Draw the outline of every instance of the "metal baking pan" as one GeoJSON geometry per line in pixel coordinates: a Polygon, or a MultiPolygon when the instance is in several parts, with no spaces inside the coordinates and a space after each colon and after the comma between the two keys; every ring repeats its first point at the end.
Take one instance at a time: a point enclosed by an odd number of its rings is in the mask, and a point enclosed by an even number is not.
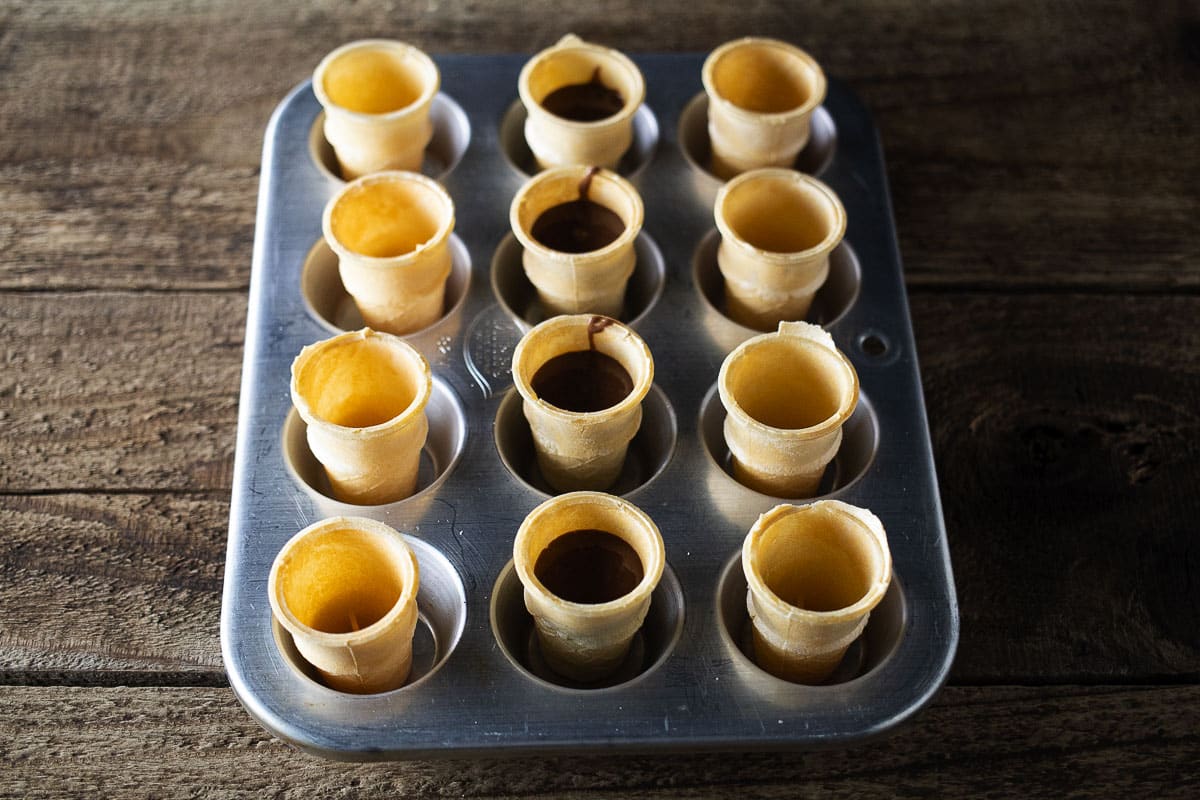
{"type": "Polygon", "coordinates": [[[656,385],[646,400],[643,426],[616,489],[654,518],[664,537],[668,566],[632,655],[606,687],[566,686],[540,665],[511,558],[513,538],[524,516],[547,497],[534,470],[530,437],[508,376],[512,349],[538,313],[508,226],[508,206],[531,166],[515,86],[525,55],[439,57],[443,87],[434,104],[435,131],[424,170],[442,180],[456,203],[457,221],[446,317],[409,339],[430,360],[436,380],[418,495],[389,505],[359,508],[331,500],[289,400],[289,367],[301,347],[361,323],[337,276],[336,259],[321,241],[321,209],[341,184],[319,126],[321,110],[307,81],[277,107],[266,132],[251,281],[221,628],[222,652],[232,688],[250,713],[277,737],[325,757],[358,760],[503,753],[805,748],[862,740],[895,726],[931,699],[948,672],[958,639],[958,612],[881,147],[869,113],[845,87],[834,80],[797,166],[831,184],[846,206],[850,225],[808,319],[825,325],[859,372],[862,397],[821,493],[872,509],[886,526],[894,561],[893,586],[828,684],[800,687],[759,670],[744,653],[746,583],[738,561],[741,542],[757,516],[782,501],[745,489],[728,474],[721,428],[724,412],[714,390],[720,363],[734,345],[754,334],[722,315],[712,204],[719,182],[703,170],[707,140],[700,76],[703,54],[637,56],[649,93],[635,121],[635,143],[619,169],[641,189],[647,211],[624,315],[647,341],[656,359],[656,385]],[[404,533],[418,556],[422,579],[414,675],[405,687],[375,696],[342,695],[314,681],[270,613],[265,587],[272,559],[290,535],[320,518],[341,514],[374,516],[404,533]]]}

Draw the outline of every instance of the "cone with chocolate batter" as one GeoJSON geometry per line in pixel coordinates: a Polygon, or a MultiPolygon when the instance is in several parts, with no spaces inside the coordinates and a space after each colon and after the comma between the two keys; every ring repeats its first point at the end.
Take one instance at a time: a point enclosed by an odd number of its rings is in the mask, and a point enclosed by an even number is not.
{"type": "Polygon", "coordinates": [[[324,238],[339,260],[339,275],[367,325],[381,331],[401,335],[421,330],[439,319],[444,310],[446,283],[452,268],[450,237],[455,225],[455,207],[447,191],[434,180],[412,172],[389,171],[372,174],[348,184],[326,204],[322,222],[324,238]]]}
{"type": "Polygon", "coordinates": [[[597,492],[576,492],[549,499],[529,514],[518,531],[514,544],[514,566],[524,589],[525,604],[535,623],[541,655],[552,671],[578,682],[593,682],[612,674],[627,657],[633,637],[642,626],[650,606],[651,595],[663,573],[665,562],[663,541],[657,526],[643,511],[621,498],[597,492]]]}
{"type": "Polygon", "coordinates": [[[822,682],[836,669],[850,644],[864,631],[870,613],[885,596],[891,579],[891,555],[882,522],[870,511],[831,499],[804,506],[779,505],[759,517],[744,541],[741,560],[748,584],[747,607],[753,627],[754,659],[762,668],[776,676],[794,682],[810,684],[822,682]]]}
{"type": "Polygon", "coordinates": [[[516,194],[510,208],[510,224],[523,249],[523,267],[547,315],[589,313],[618,317],[623,309],[626,286],[636,264],[634,244],[643,224],[644,208],[640,194],[630,183],[613,172],[592,167],[565,167],[544,171],[527,182],[516,194]]]}
{"type": "Polygon", "coordinates": [[[731,453],[734,477],[746,486],[772,496],[786,498],[810,497],[816,493],[825,469],[840,448],[843,424],[850,418],[858,402],[859,384],[853,365],[836,347],[831,336],[818,326],[802,322],[781,322],[777,333],[765,334],[747,340],[727,356],[718,375],[718,391],[727,413],[724,425],[724,438],[731,453]]]}
{"type": "Polygon", "coordinates": [[[540,168],[570,165],[597,165],[614,169],[633,141],[633,117],[645,96],[644,78],[635,64],[619,51],[587,42],[574,35],[567,35],[553,46],[539,53],[526,63],[519,76],[518,87],[521,100],[526,110],[525,138],[540,168]]]}
{"type": "Polygon", "coordinates": [[[556,491],[605,490],[619,477],[630,442],[641,426],[643,400],[653,382],[654,364],[648,346],[634,331],[610,318],[591,315],[568,315],[551,318],[528,331],[514,350],[512,371],[515,387],[523,399],[523,411],[531,429],[538,466],[545,481],[556,491]]]}
{"type": "Polygon", "coordinates": [[[348,180],[382,170],[421,170],[425,149],[433,134],[430,109],[440,84],[440,73],[431,58],[419,49],[398,41],[373,39],[353,42],[336,49],[323,59],[314,72],[313,90],[325,111],[324,132],[336,155],[344,178],[348,180]]]}
{"type": "Polygon", "coordinates": [[[374,505],[400,500],[412,494],[416,486],[420,457],[428,430],[425,409],[432,392],[431,368],[418,351],[400,338],[368,329],[344,333],[304,348],[291,365],[291,401],[307,425],[306,436],[313,455],[324,466],[335,498],[348,503],[374,505]]]}
{"type": "Polygon", "coordinates": [[[300,655],[317,669],[326,684],[336,690],[354,693],[376,693],[403,686],[411,671],[413,637],[418,617],[417,600],[419,575],[416,557],[398,532],[383,523],[361,517],[339,517],[322,520],[300,531],[280,549],[268,576],[268,597],[274,617],[289,632],[300,655]]]}
{"type": "Polygon", "coordinates": [[[702,80],[708,99],[708,131],[711,144],[712,170],[724,180],[746,170],[772,166],[791,166],[809,138],[812,112],[824,101],[827,85],[823,71],[811,56],[795,46],[773,39],[749,37],[725,43],[709,55],[702,68],[702,80]]]}

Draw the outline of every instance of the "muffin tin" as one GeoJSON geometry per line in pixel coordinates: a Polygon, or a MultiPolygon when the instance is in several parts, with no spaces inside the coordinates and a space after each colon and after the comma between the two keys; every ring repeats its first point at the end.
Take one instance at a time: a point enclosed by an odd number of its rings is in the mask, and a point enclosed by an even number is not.
{"type": "Polygon", "coordinates": [[[431,362],[435,381],[417,494],[403,501],[367,508],[333,500],[288,397],[289,365],[304,345],[362,324],[338,277],[336,259],[321,239],[321,210],[341,184],[309,81],[296,88],[277,108],[266,132],[254,250],[221,626],[222,649],[231,686],[248,711],[273,734],[306,750],[338,759],[401,759],[476,753],[804,748],[859,740],[889,729],[928,702],[947,674],[958,639],[958,613],[881,150],[868,111],[835,80],[796,166],[833,186],[847,209],[850,227],[807,319],[824,325],[858,370],[862,396],[820,493],[871,509],[886,526],[894,561],[894,583],[861,637],[825,686],[801,686],[778,680],[757,668],[747,654],[746,582],[739,563],[741,542],[757,516],[782,501],[738,485],[729,472],[715,379],[725,354],[754,333],[723,316],[712,206],[720,182],[704,169],[707,145],[700,54],[636,56],[649,90],[635,119],[635,142],[618,169],[640,189],[647,209],[623,316],[648,342],[656,361],[656,382],[644,404],[644,422],[614,489],[650,514],[663,532],[668,565],[631,654],[616,675],[596,686],[571,685],[544,668],[511,561],[514,535],[526,514],[549,496],[536,470],[530,434],[511,384],[511,354],[522,333],[542,317],[508,225],[509,202],[532,169],[516,86],[526,55],[438,57],[443,86],[432,107],[435,131],[423,170],[444,183],[456,203],[457,218],[445,317],[408,338],[431,362]],[[354,514],[383,520],[403,533],[418,557],[421,579],[413,676],[401,689],[375,695],[344,695],[319,684],[271,615],[265,588],[271,562],[288,537],[319,518],[354,514]]]}

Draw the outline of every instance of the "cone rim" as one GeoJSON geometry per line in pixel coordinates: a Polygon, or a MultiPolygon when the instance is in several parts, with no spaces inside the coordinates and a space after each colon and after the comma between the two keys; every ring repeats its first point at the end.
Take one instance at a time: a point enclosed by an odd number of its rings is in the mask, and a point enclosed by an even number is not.
{"type": "MultiPolygon", "coordinates": [[[[659,528],[644,510],[624,498],[603,492],[585,490],[559,494],[544,501],[527,514],[516,534],[513,545],[513,567],[525,591],[532,591],[549,604],[560,609],[587,616],[598,616],[624,610],[644,602],[658,585],[666,568],[665,545],[659,528]],[[653,559],[649,565],[643,563],[643,577],[635,587],[625,594],[608,602],[592,604],[567,600],[550,591],[537,577],[534,568],[535,564],[525,557],[525,549],[521,546],[532,530],[546,515],[564,506],[583,506],[587,505],[602,506],[619,509],[636,520],[650,535],[653,559]]],[[[551,542],[571,531],[563,530],[551,542]]],[[[611,531],[603,531],[624,540],[619,534],[611,531]]]]}
{"type": "Polygon", "coordinates": [[[727,243],[761,260],[782,265],[786,265],[799,261],[807,261],[830,253],[844,240],[848,224],[848,217],[844,206],[837,194],[830,186],[817,178],[792,169],[780,167],[764,167],[742,172],[719,187],[714,203],[714,220],[723,243],[727,243]],[[826,201],[835,218],[832,228],[820,242],[803,250],[784,252],[768,250],[753,245],[734,230],[723,211],[731,194],[754,181],[787,181],[814,191],[826,201]]]}
{"type": "Polygon", "coordinates": [[[518,96],[528,116],[544,116],[569,129],[583,132],[603,129],[629,121],[645,101],[646,91],[645,78],[639,67],[622,51],[582,39],[572,34],[568,34],[552,45],[536,53],[523,65],[518,77],[518,96]],[[625,100],[621,110],[600,120],[582,121],[565,118],[546,110],[541,103],[533,98],[529,85],[534,70],[548,59],[562,52],[571,50],[584,52],[612,59],[637,78],[638,91],[625,100]]]}
{"type": "Polygon", "coordinates": [[[770,37],[747,36],[726,42],[709,53],[702,66],[701,73],[702,85],[711,103],[718,105],[726,112],[745,121],[757,120],[774,123],[809,115],[824,102],[828,91],[828,79],[818,61],[806,51],[788,42],[770,37]],[[716,90],[714,73],[718,62],[732,51],[747,46],[764,47],[782,51],[799,60],[816,77],[816,90],[799,106],[779,112],[756,112],[737,105],[716,90]]]}
{"type": "Polygon", "coordinates": [[[420,173],[402,170],[384,170],[363,175],[340,188],[323,208],[321,225],[323,238],[338,258],[352,260],[359,264],[386,269],[402,268],[410,265],[427,253],[449,241],[456,223],[456,207],[449,193],[441,183],[420,173]],[[338,202],[352,191],[368,185],[392,181],[414,183],[432,192],[442,204],[445,213],[433,235],[410,251],[394,256],[372,256],[356,252],[345,246],[333,232],[332,219],[333,211],[338,202]]]}
{"type": "Polygon", "coordinates": [[[377,639],[403,618],[411,608],[414,625],[418,615],[415,605],[420,582],[419,567],[415,554],[400,532],[383,522],[366,517],[352,516],[336,516],[318,520],[294,534],[280,549],[272,563],[268,577],[268,599],[275,618],[290,633],[321,647],[359,647],[377,639]],[[372,624],[355,631],[343,633],[331,633],[314,628],[300,621],[288,605],[279,582],[279,576],[286,558],[304,539],[327,531],[348,529],[383,538],[394,550],[403,581],[400,595],[386,614],[372,624]]]}
{"type": "Polygon", "coordinates": [[[756,603],[766,601],[778,615],[816,625],[828,625],[845,623],[871,611],[880,603],[890,587],[893,565],[892,558],[885,531],[879,518],[870,510],[837,500],[822,500],[811,503],[796,504],[785,503],[777,505],[758,517],[743,540],[742,551],[742,568],[750,591],[756,603]],[[880,567],[877,574],[871,576],[869,588],[854,604],[825,612],[806,609],[788,603],[769,587],[759,572],[757,547],[763,535],[774,525],[790,516],[818,512],[826,510],[851,521],[867,533],[869,539],[875,546],[880,557],[880,567]]]}
{"type": "Polygon", "coordinates": [[[347,42],[325,55],[314,70],[312,78],[312,87],[316,98],[327,114],[334,113],[365,123],[383,123],[400,119],[431,103],[441,89],[441,74],[437,64],[429,54],[414,45],[399,40],[383,38],[367,38],[347,42]],[[378,114],[356,111],[337,104],[327,94],[324,87],[324,75],[330,65],[340,57],[354,50],[372,48],[397,50],[407,56],[412,56],[424,66],[432,70],[433,80],[423,87],[417,98],[403,107],[378,114]]]}
{"type": "Polygon", "coordinates": [[[359,330],[345,332],[313,343],[304,347],[292,362],[290,389],[293,404],[306,425],[319,427],[328,432],[335,433],[345,439],[367,439],[379,437],[408,426],[426,407],[432,396],[432,371],[427,360],[416,348],[399,336],[365,327],[359,330]],[[314,412],[306,396],[300,391],[299,384],[300,376],[305,366],[321,351],[350,344],[356,341],[365,341],[372,338],[380,338],[390,346],[400,348],[422,374],[415,395],[405,408],[389,419],[372,426],[356,427],[341,425],[325,419],[314,412]]]}
{"type": "Polygon", "coordinates": [[[525,333],[513,351],[512,372],[514,386],[524,401],[533,403],[551,416],[564,420],[589,420],[617,416],[639,406],[644,400],[654,382],[654,362],[652,354],[644,339],[629,326],[611,317],[599,314],[570,314],[555,316],[538,324],[525,333]],[[532,336],[551,336],[556,329],[587,325],[595,318],[612,320],[606,328],[618,327],[622,330],[646,358],[649,366],[643,378],[635,383],[629,393],[618,403],[598,411],[570,411],[548,402],[535,393],[530,382],[523,377],[518,366],[532,336]]]}

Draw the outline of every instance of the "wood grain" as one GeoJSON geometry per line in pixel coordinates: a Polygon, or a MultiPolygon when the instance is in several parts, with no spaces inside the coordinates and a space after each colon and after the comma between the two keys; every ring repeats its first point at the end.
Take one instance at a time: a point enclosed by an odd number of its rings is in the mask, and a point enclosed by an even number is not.
{"type": "Polygon", "coordinates": [[[371,796],[574,797],[1197,796],[1200,749],[1200,552],[1193,543],[1200,499],[1200,156],[1194,129],[1200,101],[1200,10],[1194,2],[895,2],[812,3],[607,0],[566,8],[555,0],[425,3],[238,0],[0,2],[0,446],[0,797],[371,796]],[[863,747],[810,754],[490,760],[379,765],[334,765],[291,750],[258,728],[223,685],[217,630],[262,133],[272,108],[333,46],[364,36],[396,36],[437,52],[535,52],[568,31],[631,51],[705,51],[734,36],[765,33],[803,45],[870,106],[883,136],[961,608],[962,639],[950,686],[897,735],[863,747]]]}
{"type": "Polygon", "coordinates": [[[0,294],[0,348],[4,369],[0,373],[0,492],[79,490],[208,490],[230,486],[246,302],[241,294],[131,293],[84,292],[57,294],[33,293],[0,294]]]}
{"type": "Polygon", "coordinates": [[[0,683],[224,684],[218,632],[229,498],[155,494],[56,494],[0,497],[0,633],[0,683]]]}
{"type": "Polygon", "coordinates": [[[552,0],[461,5],[428,12],[406,4],[358,3],[350,14],[338,2],[311,3],[300,9],[261,0],[200,4],[172,1],[129,8],[120,3],[5,4],[0,106],[0,206],[11,212],[0,217],[0,288],[243,289],[247,284],[262,133],[271,110],[290,88],[308,77],[321,55],[345,40],[381,34],[408,39],[433,52],[535,52],[569,30],[630,50],[706,50],[739,34],[768,34],[806,46],[872,108],[883,133],[902,248],[913,286],[1128,288],[1141,291],[1200,287],[1200,153],[1193,145],[1193,118],[1200,92],[1199,28],[1186,3],[1092,3],[1083,15],[1075,4],[1003,2],[969,10],[952,1],[916,4],[863,0],[851,10],[828,4],[791,8],[776,3],[604,2],[563,14],[552,0]]]}
{"type": "Polygon", "coordinates": [[[1084,689],[1078,687],[949,689],[898,733],[865,746],[810,753],[536,758],[463,760],[390,764],[340,764],[323,761],[285,746],[256,726],[227,690],[195,688],[130,689],[0,687],[6,713],[0,719],[0,759],[7,765],[0,783],[0,796],[34,798],[82,795],[114,798],[205,796],[210,798],[348,796],[509,798],[542,795],[558,797],[696,798],[732,796],[761,798],[946,796],[1107,797],[1123,792],[1156,797],[1193,797],[1200,786],[1194,763],[1200,752],[1200,687],[1084,689]]]}
{"type": "Polygon", "coordinates": [[[946,522],[963,618],[956,680],[1094,680],[1165,676],[1195,680],[1200,673],[1200,631],[1194,610],[1200,606],[1200,553],[1195,546],[1194,521],[1200,512],[1200,366],[1200,299],[1191,297],[1148,298],[1075,295],[1018,296],[978,295],[912,296],[912,308],[946,522]]]}

